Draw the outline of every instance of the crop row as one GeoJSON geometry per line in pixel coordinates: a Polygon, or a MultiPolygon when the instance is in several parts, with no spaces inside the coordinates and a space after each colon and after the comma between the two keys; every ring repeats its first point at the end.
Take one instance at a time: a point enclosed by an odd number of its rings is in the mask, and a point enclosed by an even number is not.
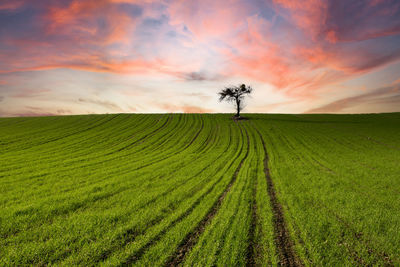
{"type": "Polygon", "coordinates": [[[99,115],[32,118],[0,118],[0,265],[94,265],[100,263],[113,266],[132,265],[145,266],[182,265],[186,266],[269,265],[399,265],[400,219],[396,212],[400,210],[399,189],[400,157],[398,127],[400,116],[393,114],[369,115],[249,115],[250,120],[232,121],[228,115],[171,114],[99,115]]]}

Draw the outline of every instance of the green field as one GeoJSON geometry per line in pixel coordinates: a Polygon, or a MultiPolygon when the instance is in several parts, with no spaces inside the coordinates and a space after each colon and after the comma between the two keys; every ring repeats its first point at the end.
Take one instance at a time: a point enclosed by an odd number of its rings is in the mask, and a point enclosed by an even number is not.
{"type": "Polygon", "coordinates": [[[246,114],[249,120],[233,121],[228,114],[128,114],[22,118],[0,118],[0,265],[47,265],[84,266],[100,264],[110,266],[130,265],[147,266],[235,266],[254,265],[261,266],[280,265],[309,266],[400,265],[400,113],[360,115],[276,115],[246,114]]]}

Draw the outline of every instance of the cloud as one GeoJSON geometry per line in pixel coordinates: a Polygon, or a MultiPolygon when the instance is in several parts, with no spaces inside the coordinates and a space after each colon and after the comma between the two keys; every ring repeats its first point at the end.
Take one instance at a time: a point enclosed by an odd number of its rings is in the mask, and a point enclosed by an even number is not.
{"type": "MultiPolygon", "coordinates": [[[[4,41],[16,56],[5,59],[4,64],[0,64],[0,73],[35,71],[65,68],[83,71],[131,74],[158,73],[174,76],[187,81],[214,81],[231,76],[243,77],[275,85],[278,89],[289,88],[290,95],[301,95],[293,93],[294,89],[305,92],[304,87],[314,90],[332,82],[339,72],[345,73],[342,77],[360,74],[391,63],[399,59],[399,46],[393,45],[390,49],[381,50],[382,43],[373,43],[364,47],[348,44],[362,40],[396,35],[400,26],[399,4],[390,0],[384,2],[370,1],[368,5],[361,1],[353,1],[351,5],[342,0],[336,1],[310,0],[301,1],[273,0],[272,4],[275,14],[266,16],[261,11],[267,10],[267,5],[257,1],[253,2],[233,0],[223,1],[184,1],[180,0],[168,2],[125,0],[73,0],[68,2],[56,1],[46,1],[34,10],[29,2],[19,2],[39,13],[32,16],[25,16],[31,33],[4,28],[8,36],[4,41]],[[210,57],[196,58],[196,64],[189,67],[189,62],[178,50],[182,47],[187,47],[188,42],[197,51],[206,46],[210,57]],[[300,36],[284,23],[277,24],[277,15],[306,33],[300,36]],[[163,30],[151,31],[152,26],[143,23],[150,20],[163,24],[163,30]],[[176,42],[168,53],[155,44],[168,45],[172,40],[176,42]],[[357,14],[361,26],[354,24],[351,14],[357,14]],[[166,37],[164,30],[168,32],[175,32],[178,37],[166,37]]],[[[6,1],[7,5],[14,2],[6,1]]]]}
{"type": "Polygon", "coordinates": [[[247,19],[248,22],[247,29],[239,34],[237,38],[231,42],[231,46],[235,49],[225,49],[223,52],[232,64],[228,65],[225,70],[224,76],[228,77],[233,76],[242,77],[264,83],[271,84],[277,89],[285,92],[288,96],[295,97],[310,97],[314,91],[328,84],[339,81],[338,77],[347,77],[343,74],[339,75],[338,70],[324,66],[326,56],[323,50],[318,55],[324,59],[307,57],[303,51],[310,51],[309,54],[315,57],[312,53],[312,49],[307,50],[294,42],[290,42],[290,47],[280,44],[274,40],[271,23],[258,16],[254,16],[247,19]]]}
{"type": "Polygon", "coordinates": [[[31,112],[27,111],[29,112],[12,113],[8,113],[0,114],[1,116],[14,117],[34,117],[51,116],[55,116],[59,114],[48,112],[31,112]]]}
{"type": "MultiPolygon", "coordinates": [[[[136,79],[139,87],[152,89],[148,95],[168,89],[154,87],[162,83],[178,82],[178,88],[190,88],[195,84],[207,86],[214,84],[219,87],[225,82],[240,81],[265,85],[278,95],[285,95],[289,100],[315,100],[333,85],[373,72],[400,60],[400,2],[395,0],[272,0],[265,1],[223,0],[160,0],[45,0],[41,1],[5,0],[0,3],[0,24],[2,28],[0,35],[0,74],[9,82],[11,76],[24,77],[28,79],[12,80],[8,95],[18,97],[35,97],[42,94],[39,76],[44,80],[58,80],[55,95],[65,87],[62,74],[75,69],[77,77],[84,76],[101,77],[107,80],[136,79]],[[48,70],[58,69],[55,76],[47,77],[48,70]],[[18,93],[13,86],[29,90],[18,93]],[[38,79],[31,83],[24,82],[30,78],[38,79]]],[[[98,100],[87,92],[73,96],[83,102],[110,110],[121,110],[117,103],[98,100]]],[[[199,108],[188,102],[186,106],[182,104],[164,109],[185,112],[199,108]]],[[[208,96],[193,95],[194,101],[208,101],[208,96]]],[[[91,82],[76,78],[76,86],[91,82]]]]}
{"type": "Polygon", "coordinates": [[[5,1],[2,3],[0,3],[0,11],[5,10],[14,10],[19,8],[23,6],[25,1],[19,0],[13,0],[12,2],[10,1],[5,1]]]}
{"type": "Polygon", "coordinates": [[[204,108],[196,106],[190,105],[183,105],[182,108],[183,112],[186,113],[210,113],[213,111],[210,109],[204,108]]]}
{"type": "Polygon", "coordinates": [[[400,84],[400,78],[392,82],[392,85],[400,84]]]}
{"type": "Polygon", "coordinates": [[[278,108],[283,109],[290,106],[291,105],[298,103],[298,101],[296,100],[292,100],[290,101],[286,101],[282,102],[272,103],[266,105],[253,107],[253,111],[256,112],[262,112],[260,113],[267,112],[272,112],[278,108]]]}
{"type": "Polygon", "coordinates": [[[23,89],[18,92],[14,94],[11,95],[11,97],[18,98],[29,98],[36,97],[44,95],[49,92],[51,92],[51,90],[47,89],[23,89]]]}
{"type": "MultiPolygon", "coordinates": [[[[240,57],[237,63],[245,65],[251,77],[259,79],[263,77],[279,88],[289,88],[288,93],[293,96],[307,94],[311,95],[313,90],[318,90],[336,81],[343,81],[378,69],[400,60],[400,39],[398,35],[400,31],[400,1],[369,1],[354,1],[350,2],[342,0],[335,1],[311,0],[273,0],[273,6],[276,12],[289,23],[302,32],[300,35],[293,30],[291,26],[286,26],[290,34],[287,38],[290,44],[285,41],[273,42],[263,51],[267,51],[269,47],[277,47],[264,56],[260,52],[260,58],[255,57],[251,58],[240,57]],[[277,56],[275,60],[271,55],[277,56]]],[[[264,34],[264,39],[274,40],[273,32],[268,35],[264,34]]]]}
{"type": "Polygon", "coordinates": [[[276,6],[275,6],[278,13],[286,19],[291,21],[298,27],[312,36],[312,38],[316,38],[320,34],[321,30],[321,25],[324,25],[327,19],[328,6],[327,1],[319,0],[273,0],[276,6]]]}
{"type": "Polygon", "coordinates": [[[246,21],[240,18],[246,17],[251,11],[256,9],[256,6],[249,4],[245,1],[227,0],[223,1],[207,0],[200,1],[194,0],[179,0],[173,1],[168,5],[168,13],[170,17],[170,23],[174,25],[184,25],[197,41],[204,42],[211,39],[220,39],[231,34],[235,30],[245,25],[246,21]]]}
{"type": "Polygon", "coordinates": [[[69,109],[58,109],[57,108],[56,113],[60,115],[69,114],[73,114],[73,112],[69,109]]]}
{"type": "Polygon", "coordinates": [[[24,106],[22,110],[18,112],[12,111],[4,111],[0,110],[0,117],[27,117],[48,116],[57,116],[62,115],[75,114],[72,110],[68,109],[60,108],[53,109],[55,108],[48,108],[33,106],[24,106]]]}
{"type": "Polygon", "coordinates": [[[139,110],[135,107],[129,106],[128,105],[129,111],[133,112],[137,112],[139,110]]]}
{"type": "Polygon", "coordinates": [[[184,74],[184,76],[185,80],[192,81],[202,81],[207,80],[206,74],[205,76],[203,73],[197,72],[191,72],[189,73],[184,74]]]}
{"type": "MultiPolygon", "coordinates": [[[[147,61],[141,59],[121,61],[112,60],[108,60],[94,56],[92,57],[88,56],[87,58],[77,59],[74,63],[74,61],[67,62],[59,64],[50,64],[40,65],[29,67],[16,68],[12,69],[4,70],[0,70],[0,74],[5,74],[9,73],[22,72],[41,71],[57,69],[69,69],[86,71],[95,72],[114,73],[123,74],[140,74],[153,72],[170,73],[172,72],[163,66],[163,62],[161,60],[147,61]]],[[[44,58],[43,61],[47,61],[44,58]]]]}
{"type": "Polygon", "coordinates": [[[400,10],[400,3],[395,0],[378,1],[374,0],[367,1],[363,0],[355,0],[350,2],[345,0],[273,0],[279,13],[298,27],[308,34],[315,40],[326,41],[330,43],[359,41],[377,38],[400,33],[400,18],[398,17],[400,10]]]}
{"type": "MultiPolygon", "coordinates": [[[[73,0],[67,7],[61,6],[50,6],[44,20],[51,21],[48,25],[47,34],[58,34],[66,35],[73,39],[80,41],[85,40],[86,42],[104,45],[116,43],[125,43],[129,42],[129,30],[135,27],[137,17],[127,14],[121,6],[121,2],[99,0],[73,0]]],[[[135,15],[140,16],[139,8],[135,15]]]]}
{"type": "Polygon", "coordinates": [[[4,96],[0,96],[0,101],[1,103],[4,99],[4,96]]]}
{"type": "Polygon", "coordinates": [[[337,100],[323,106],[306,111],[306,113],[333,113],[344,112],[350,108],[361,106],[364,104],[379,104],[390,105],[396,107],[397,105],[397,111],[400,111],[400,85],[396,85],[392,86],[389,86],[377,89],[371,92],[370,92],[356,96],[343,98],[344,99],[337,100]]]}
{"type": "Polygon", "coordinates": [[[288,57],[278,44],[270,41],[271,34],[269,30],[271,26],[269,22],[258,16],[247,17],[247,24],[246,29],[239,33],[236,38],[231,41],[231,46],[235,48],[222,51],[231,62],[234,62],[227,67],[227,76],[231,75],[244,76],[263,82],[271,83],[277,87],[282,88],[288,86],[293,78],[293,76],[296,72],[288,57]]]}
{"type": "Polygon", "coordinates": [[[207,108],[203,108],[198,106],[187,104],[178,105],[172,104],[158,104],[159,107],[168,112],[174,112],[193,113],[209,113],[213,112],[212,110],[207,108]]]}
{"type": "Polygon", "coordinates": [[[209,101],[211,98],[211,96],[201,93],[186,93],[183,95],[190,97],[194,97],[199,99],[204,102],[207,101],[209,101]]]}
{"type": "Polygon", "coordinates": [[[155,61],[144,59],[137,55],[116,55],[116,51],[126,50],[131,44],[131,38],[142,12],[140,5],[134,5],[134,1],[82,0],[83,1],[73,0],[68,2],[58,1],[49,1],[45,0],[35,7],[26,1],[23,12],[10,14],[9,17],[4,17],[4,23],[0,18],[0,23],[4,24],[3,32],[0,36],[1,43],[0,48],[3,63],[0,63],[0,73],[7,73],[31,71],[43,71],[52,69],[67,68],[85,71],[123,73],[133,73],[144,68],[154,68],[148,65],[155,61]],[[13,25],[8,21],[17,21],[13,25]],[[14,56],[4,56],[10,53],[14,56]]]}
{"type": "Polygon", "coordinates": [[[121,107],[114,103],[110,101],[98,100],[93,99],[79,98],[78,101],[83,103],[94,104],[99,106],[104,107],[107,109],[122,111],[121,107]]]}
{"type": "Polygon", "coordinates": [[[176,75],[177,77],[182,79],[185,81],[215,81],[219,80],[223,78],[220,74],[210,74],[203,71],[200,71],[196,72],[177,72],[176,75]]]}
{"type": "Polygon", "coordinates": [[[52,116],[61,115],[57,112],[48,111],[46,108],[44,108],[33,106],[24,106],[22,111],[18,112],[12,111],[6,111],[0,110],[0,117],[28,117],[47,116],[52,116]]]}
{"type": "Polygon", "coordinates": [[[400,59],[400,49],[397,51],[382,51],[378,53],[366,49],[361,46],[352,48],[343,49],[335,47],[333,48],[325,48],[317,45],[309,48],[303,47],[299,47],[294,50],[294,52],[299,59],[311,63],[316,68],[327,68],[333,71],[342,72],[344,76],[349,75],[356,75],[364,73],[383,67],[400,59]]]}

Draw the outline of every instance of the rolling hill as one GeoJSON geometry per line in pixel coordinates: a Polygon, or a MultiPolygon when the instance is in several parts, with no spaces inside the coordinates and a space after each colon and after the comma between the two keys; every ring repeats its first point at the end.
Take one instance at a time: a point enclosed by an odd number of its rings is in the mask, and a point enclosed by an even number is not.
{"type": "Polygon", "coordinates": [[[99,263],[110,266],[132,265],[145,266],[200,266],[289,265],[293,266],[400,265],[400,113],[356,115],[314,115],[246,114],[249,120],[233,121],[228,114],[121,114],[23,118],[0,118],[0,265],[94,265],[99,263]]]}

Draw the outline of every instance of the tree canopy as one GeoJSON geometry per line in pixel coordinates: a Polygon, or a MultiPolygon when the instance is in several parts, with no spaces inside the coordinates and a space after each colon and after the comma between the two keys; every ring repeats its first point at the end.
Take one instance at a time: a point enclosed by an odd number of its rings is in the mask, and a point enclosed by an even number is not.
{"type": "Polygon", "coordinates": [[[235,105],[236,109],[236,113],[235,117],[239,118],[240,116],[240,112],[243,108],[243,100],[246,95],[250,95],[253,91],[252,87],[241,84],[242,85],[226,87],[218,93],[220,97],[219,96],[219,101],[221,101],[225,100],[229,102],[233,102],[235,105]]]}

